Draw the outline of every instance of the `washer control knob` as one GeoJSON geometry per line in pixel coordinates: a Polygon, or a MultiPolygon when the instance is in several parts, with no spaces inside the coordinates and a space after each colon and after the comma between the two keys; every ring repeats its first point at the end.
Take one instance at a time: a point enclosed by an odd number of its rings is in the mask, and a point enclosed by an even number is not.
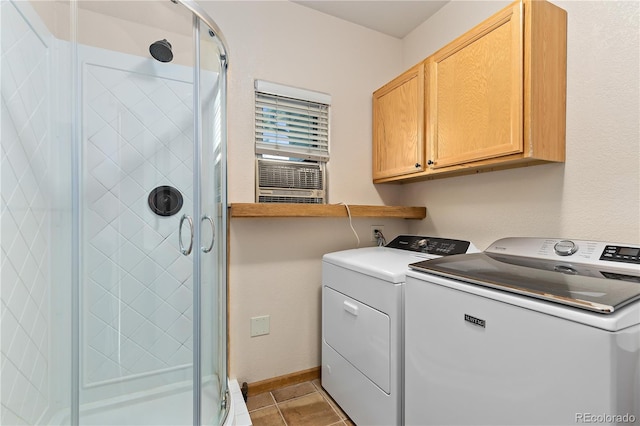
{"type": "Polygon", "coordinates": [[[428,240],[426,239],[422,239],[417,242],[418,247],[423,248],[425,248],[428,244],[428,240]]]}
{"type": "Polygon", "coordinates": [[[573,241],[567,240],[562,240],[554,245],[554,249],[555,253],[561,256],[570,256],[578,251],[578,247],[573,241]]]}

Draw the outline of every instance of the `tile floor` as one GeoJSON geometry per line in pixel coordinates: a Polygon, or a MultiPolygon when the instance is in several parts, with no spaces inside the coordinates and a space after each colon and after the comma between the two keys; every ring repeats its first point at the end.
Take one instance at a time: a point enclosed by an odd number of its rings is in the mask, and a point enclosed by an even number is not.
{"type": "Polygon", "coordinates": [[[331,425],[340,426],[356,426],[321,387],[320,380],[316,380],[286,387],[257,395],[248,397],[247,406],[252,422],[254,426],[296,426],[300,425],[311,426],[327,426],[331,425]]]}

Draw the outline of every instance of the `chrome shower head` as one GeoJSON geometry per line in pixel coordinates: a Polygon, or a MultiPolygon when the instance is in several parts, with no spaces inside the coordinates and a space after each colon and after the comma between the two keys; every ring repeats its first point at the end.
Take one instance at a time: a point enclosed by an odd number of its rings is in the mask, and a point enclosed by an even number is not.
{"type": "Polygon", "coordinates": [[[173,58],[172,47],[170,43],[165,39],[154,42],[149,46],[149,51],[153,58],[161,62],[170,62],[173,58]]]}

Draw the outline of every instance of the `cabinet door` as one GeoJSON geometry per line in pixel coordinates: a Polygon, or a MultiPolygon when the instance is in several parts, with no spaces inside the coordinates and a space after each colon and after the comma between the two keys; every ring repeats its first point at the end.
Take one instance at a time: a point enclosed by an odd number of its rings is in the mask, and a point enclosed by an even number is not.
{"type": "Polygon", "coordinates": [[[521,2],[504,10],[434,54],[429,60],[430,85],[429,90],[429,130],[431,145],[429,163],[434,169],[522,152],[523,146],[523,6],[521,2]]]}
{"type": "Polygon", "coordinates": [[[403,175],[418,172],[424,170],[424,88],[424,64],[420,63],[373,93],[373,179],[403,175]]]}

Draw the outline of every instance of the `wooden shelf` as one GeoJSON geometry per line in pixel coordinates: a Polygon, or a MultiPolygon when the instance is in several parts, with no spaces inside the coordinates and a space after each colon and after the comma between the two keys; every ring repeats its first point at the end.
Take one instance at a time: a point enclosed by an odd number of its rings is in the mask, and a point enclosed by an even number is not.
{"type": "MultiPolygon", "coordinates": [[[[348,215],[345,205],[333,204],[299,204],[277,203],[234,203],[230,205],[230,214],[232,218],[288,217],[347,217],[348,215]]],[[[352,217],[369,217],[415,219],[424,219],[426,216],[426,207],[384,206],[354,205],[349,205],[349,209],[352,217]]]]}

